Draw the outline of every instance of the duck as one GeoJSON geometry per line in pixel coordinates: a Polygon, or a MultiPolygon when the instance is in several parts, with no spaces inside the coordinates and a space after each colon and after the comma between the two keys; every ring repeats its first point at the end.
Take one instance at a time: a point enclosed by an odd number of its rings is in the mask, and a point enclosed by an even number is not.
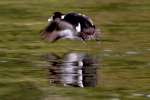
{"type": "Polygon", "coordinates": [[[100,35],[100,31],[96,29],[95,25],[94,25],[92,20],[88,16],[78,13],[71,13],[73,12],[65,14],[64,14],[60,12],[54,12],[52,16],[48,18],[48,24],[46,28],[41,32],[42,36],[42,38],[43,38],[49,41],[54,42],[60,39],[64,39],[79,40],[83,41],[88,40],[99,40],[100,35]]]}

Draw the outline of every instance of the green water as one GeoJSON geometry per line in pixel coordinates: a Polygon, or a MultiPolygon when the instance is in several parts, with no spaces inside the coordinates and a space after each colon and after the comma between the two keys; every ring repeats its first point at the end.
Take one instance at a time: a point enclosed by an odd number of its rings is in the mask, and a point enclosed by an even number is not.
{"type": "Polygon", "coordinates": [[[149,37],[150,27],[150,0],[125,0],[88,0],[84,1],[76,0],[66,0],[62,1],[56,0],[21,0],[1,0],[0,3],[0,69],[0,100],[76,100],[74,99],[83,100],[150,100],[150,41],[149,37]],[[53,85],[49,84],[48,75],[48,70],[44,67],[48,65],[48,63],[44,58],[43,60],[43,55],[50,53],[55,53],[61,56],[65,53],[72,51],[83,52],[90,54],[89,55],[98,57],[99,66],[97,70],[98,75],[98,79],[96,87],[78,88],[80,87],[68,87],[53,85]],[[79,41],[61,40],[57,42],[52,44],[48,42],[41,39],[39,34],[40,30],[44,28],[47,24],[47,19],[54,11],[71,12],[71,11],[83,13],[90,16],[93,20],[97,27],[100,28],[103,34],[100,43],[93,41],[88,41],[86,44],[79,41]]]}

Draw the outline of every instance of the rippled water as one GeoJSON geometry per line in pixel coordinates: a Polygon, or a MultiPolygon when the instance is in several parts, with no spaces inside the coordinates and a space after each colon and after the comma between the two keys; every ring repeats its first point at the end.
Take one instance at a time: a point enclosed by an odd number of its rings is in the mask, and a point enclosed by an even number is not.
{"type": "Polygon", "coordinates": [[[66,0],[62,1],[58,0],[0,0],[0,42],[0,100],[77,100],[75,99],[82,100],[150,100],[150,33],[150,0],[87,0],[82,2],[81,0],[66,0]],[[47,19],[56,9],[65,13],[70,11],[83,13],[92,18],[96,27],[102,31],[102,35],[100,43],[93,41],[89,41],[82,43],[79,41],[61,40],[54,43],[50,43],[41,39],[40,36],[40,30],[44,28],[47,23],[47,19]]]}
{"type": "MultiPolygon", "coordinates": [[[[139,60],[135,60],[134,57],[141,56],[142,53],[138,54],[133,53],[129,54],[125,53],[132,50],[126,51],[120,54],[119,53],[115,53],[110,49],[107,50],[104,50],[100,53],[94,54],[90,52],[78,51],[73,51],[73,50],[64,53],[60,52],[56,53],[52,52],[40,54],[34,53],[30,54],[21,54],[23,53],[18,54],[14,53],[8,54],[0,53],[0,54],[5,56],[0,56],[0,67],[1,65],[0,74],[1,79],[0,81],[1,89],[6,88],[10,86],[15,87],[17,92],[25,88],[27,94],[30,95],[30,88],[35,92],[39,93],[39,89],[33,85],[35,84],[39,87],[39,84],[45,85],[45,81],[48,86],[43,90],[47,92],[48,89],[51,89],[51,85],[58,89],[52,91],[50,90],[52,94],[63,94],[68,95],[68,92],[71,92],[73,96],[76,95],[80,96],[84,95],[87,99],[90,94],[91,98],[95,97],[96,98],[106,98],[106,100],[122,100],[122,98],[129,99],[139,99],[150,100],[149,87],[149,72],[148,62],[143,62],[139,60]],[[80,90],[78,94],[75,91],[71,90],[73,86],[75,89],[80,89],[85,88],[86,90],[80,90]],[[62,87],[65,88],[64,91],[59,91],[62,87]],[[91,87],[93,90],[88,90],[87,87],[91,87]],[[6,86],[2,86],[4,82],[6,86]],[[110,56],[103,56],[107,54],[110,56]],[[80,86],[81,88],[75,88],[80,86]],[[90,91],[89,94],[87,91],[90,91]]],[[[8,92],[4,93],[10,97],[12,96],[8,92]]]]}
{"type": "Polygon", "coordinates": [[[49,82],[52,84],[60,84],[64,86],[68,86],[83,87],[95,87],[97,84],[97,77],[98,59],[96,59],[90,55],[86,54],[88,53],[74,52],[70,52],[68,53],[62,54],[64,55],[60,57],[58,54],[51,53],[46,55],[45,57],[49,64],[47,67],[49,76],[49,82]]]}

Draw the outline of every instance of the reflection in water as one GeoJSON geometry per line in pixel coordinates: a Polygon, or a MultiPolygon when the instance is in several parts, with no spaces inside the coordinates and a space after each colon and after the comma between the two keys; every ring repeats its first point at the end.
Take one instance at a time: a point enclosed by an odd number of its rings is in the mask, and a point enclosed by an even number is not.
{"type": "Polygon", "coordinates": [[[73,53],[69,53],[65,54],[61,57],[55,54],[48,54],[47,56],[47,60],[48,60],[50,64],[48,68],[49,73],[49,77],[50,83],[59,84],[63,84],[65,86],[69,86],[86,87],[92,87],[96,86],[97,80],[97,73],[96,71],[97,67],[97,63],[96,59],[95,59],[87,54],[82,53],[78,53],[72,52],[73,53]]]}

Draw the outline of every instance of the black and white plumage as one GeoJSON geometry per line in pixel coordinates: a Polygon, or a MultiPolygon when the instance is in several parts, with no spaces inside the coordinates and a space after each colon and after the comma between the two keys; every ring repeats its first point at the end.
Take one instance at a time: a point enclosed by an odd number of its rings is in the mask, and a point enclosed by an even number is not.
{"type": "Polygon", "coordinates": [[[74,39],[81,40],[82,40],[82,37],[81,39],[79,35],[78,37],[78,34],[74,28],[71,24],[58,18],[50,22],[46,28],[41,32],[42,38],[46,39],[51,42],[53,42],[61,38],[62,39],[69,39],[76,40],[74,39]]]}
{"type": "Polygon", "coordinates": [[[99,39],[100,32],[98,32],[96,28],[95,27],[95,26],[90,18],[86,16],[81,14],[75,13],[62,14],[61,12],[56,12],[47,20],[49,21],[49,25],[43,30],[45,31],[42,31],[42,37],[47,39],[51,41],[55,41],[61,38],[75,39],[82,40],[90,40],[95,39],[95,40],[99,39]]]}
{"type": "Polygon", "coordinates": [[[59,18],[67,22],[68,22],[74,26],[77,32],[87,32],[90,31],[89,32],[88,34],[93,34],[94,33],[95,25],[94,26],[93,22],[89,17],[79,13],[73,13],[63,14],[60,12],[55,12],[54,15],[49,18],[48,21],[55,20],[53,19],[59,18]],[[91,29],[91,31],[88,30],[88,31],[87,30],[87,29],[91,29]]]}

